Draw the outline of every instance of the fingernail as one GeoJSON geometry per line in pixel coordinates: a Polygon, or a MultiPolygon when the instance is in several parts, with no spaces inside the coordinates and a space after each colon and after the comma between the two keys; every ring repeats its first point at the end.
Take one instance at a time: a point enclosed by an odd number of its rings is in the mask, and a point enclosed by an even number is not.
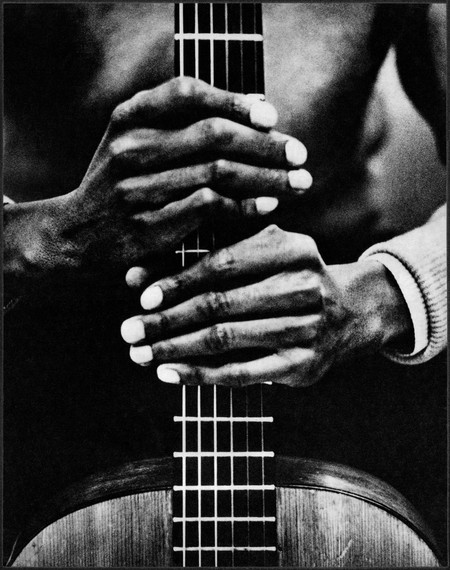
{"type": "Polygon", "coordinates": [[[271,128],[275,126],[277,122],[278,118],[278,114],[275,108],[271,104],[264,101],[257,101],[251,105],[250,110],[250,119],[253,125],[257,127],[266,128],[271,128]]]}
{"type": "Polygon", "coordinates": [[[288,171],[288,177],[289,183],[292,188],[296,190],[305,190],[311,187],[313,180],[311,174],[307,170],[303,169],[298,169],[300,170],[288,171]]]}
{"type": "Polygon", "coordinates": [[[136,288],[141,286],[144,282],[148,275],[148,272],[142,267],[132,267],[127,271],[125,278],[127,285],[132,288],[136,288]]]}
{"type": "Polygon", "coordinates": [[[306,161],[307,157],[307,151],[305,146],[299,141],[296,139],[292,138],[287,141],[285,148],[285,152],[286,158],[289,163],[294,166],[300,166],[306,161]]]}
{"type": "Polygon", "coordinates": [[[165,365],[162,365],[157,368],[157,375],[159,379],[163,382],[173,384],[180,384],[181,380],[179,373],[175,370],[171,368],[166,367],[165,365]]]}
{"type": "Polygon", "coordinates": [[[149,310],[153,309],[159,306],[162,302],[163,298],[163,294],[162,289],[158,286],[151,286],[146,289],[142,294],[140,299],[141,305],[144,309],[149,310]]]}
{"type": "Polygon", "coordinates": [[[278,205],[279,201],[277,198],[271,197],[259,197],[255,199],[255,204],[257,212],[261,215],[265,215],[275,210],[278,205]]]}
{"type": "Polygon", "coordinates": [[[144,339],[145,337],[145,330],[144,325],[142,320],[135,317],[133,317],[124,321],[121,326],[121,334],[124,341],[131,344],[134,344],[144,339]]]}
{"type": "Polygon", "coordinates": [[[143,346],[130,346],[130,357],[132,361],[138,364],[143,365],[147,364],[151,362],[153,358],[153,353],[151,348],[148,344],[143,346]]]}

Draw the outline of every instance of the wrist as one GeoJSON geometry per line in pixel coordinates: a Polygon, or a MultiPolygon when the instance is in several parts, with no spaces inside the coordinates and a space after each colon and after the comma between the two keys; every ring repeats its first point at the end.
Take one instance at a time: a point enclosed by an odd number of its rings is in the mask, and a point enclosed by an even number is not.
{"type": "Polygon", "coordinates": [[[7,205],[4,209],[4,270],[5,288],[8,293],[16,295],[24,293],[35,285],[58,280],[78,267],[77,257],[73,254],[69,243],[63,240],[61,234],[66,206],[65,195],[53,199],[7,205]]]}
{"type": "Polygon", "coordinates": [[[357,340],[357,350],[375,352],[390,346],[400,346],[407,350],[414,341],[413,327],[408,308],[400,289],[390,273],[381,262],[373,260],[363,260],[352,264],[330,266],[329,271],[344,296],[344,303],[351,313],[353,318],[352,328],[357,340]]]}

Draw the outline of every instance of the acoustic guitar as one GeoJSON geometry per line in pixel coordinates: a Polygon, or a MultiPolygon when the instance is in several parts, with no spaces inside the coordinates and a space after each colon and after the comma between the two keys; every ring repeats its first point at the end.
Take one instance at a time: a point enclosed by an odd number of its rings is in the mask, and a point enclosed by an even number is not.
{"type": "MultiPolygon", "coordinates": [[[[113,567],[210,566],[381,567],[440,566],[436,547],[429,530],[410,504],[393,488],[368,474],[344,466],[305,459],[275,457],[271,447],[270,386],[263,385],[244,389],[231,389],[223,387],[181,387],[181,412],[174,419],[178,428],[179,444],[172,459],[156,459],[133,463],[89,478],[68,489],[38,512],[18,539],[11,559],[16,567],[113,567]]],[[[177,4],[175,8],[175,68],[177,74],[197,77],[223,89],[262,96],[264,88],[262,9],[260,4],[177,4]]],[[[216,247],[220,236],[198,231],[175,251],[183,267],[216,247]]]]}

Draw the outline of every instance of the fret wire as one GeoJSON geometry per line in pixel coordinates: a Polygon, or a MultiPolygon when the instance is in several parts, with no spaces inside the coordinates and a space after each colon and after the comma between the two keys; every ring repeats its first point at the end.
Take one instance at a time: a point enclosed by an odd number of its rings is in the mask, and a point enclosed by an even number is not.
{"type": "Polygon", "coordinates": [[[222,41],[226,40],[231,41],[236,41],[260,43],[263,41],[263,36],[260,34],[251,34],[229,33],[200,33],[185,33],[183,34],[179,33],[175,34],[175,40],[183,39],[186,40],[201,40],[199,39],[215,41],[216,40],[222,41]]]}
{"type": "MultiPolygon", "coordinates": [[[[258,457],[256,458],[265,457],[274,457],[274,452],[270,451],[240,451],[242,452],[234,451],[200,451],[202,452],[194,451],[187,451],[184,453],[185,457],[216,457],[229,457],[233,458],[242,457],[258,457]]],[[[176,458],[182,457],[184,452],[174,452],[173,455],[176,458]]]]}
{"type": "MultiPolygon", "coordinates": [[[[265,550],[270,551],[277,551],[275,546],[271,547],[255,546],[254,547],[250,546],[245,546],[241,547],[237,546],[221,546],[216,548],[219,551],[261,551],[265,550]]],[[[200,548],[198,547],[187,547],[185,551],[199,551],[197,550],[206,551],[213,551],[216,547],[209,546],[205,546],[200,548]]],[[[179,547],[174,547],[174,551],[180,551],[183,550],[179,547]]]]}
{"type": "MultiPolygon", "coordinates": [[[[188,491],[197,491],[201,489],[209,491],[213,491],[216,489],[219,491],[244,491],[247,493],[252,490],[258,491],[269,490],[274,490],[275,486],[272,484],[268,484],[262,485],[258,484],[226,485],[202,485],[186,485],[185,489],[188,491]]],[[[173,488],[176,491],[182,491],[183,486],[179,485],[174,485],[173,488]]]]}
{"type": "MultiPolygon", "coordinates": [[[[261,517],[255,516],[244,517],[208,516],[204,516],[200,518],[204,522],[210,522],[214,521],[223,522],[244,522],[246,521],[257,522],[265,520],[269,522],[275,522],[276,520],[274,516],[261,517]]],[[[187,522],[197,522],[199,518],[194,516],[192,517],[184,517],[186,518],[178,517],[173,517],[173,522],[178,523],[184,520],[187,522]]]]}
{"type": "MultiPolygon", "coordinates": [[[[251,423],[273,423],[273,417],[256,417],[258,416],[252,417],[237,416],[235,417],[225,417],[217,416],[216,418],[207,416],[202,416],[200,421],[205,422],[211,422],[238,423],[248,422],[251,423]]],[[[174,416],[174,421],[177,422],[185,421],[190,422],[197,422],[198,420],[197,416],[174,416]]]]}

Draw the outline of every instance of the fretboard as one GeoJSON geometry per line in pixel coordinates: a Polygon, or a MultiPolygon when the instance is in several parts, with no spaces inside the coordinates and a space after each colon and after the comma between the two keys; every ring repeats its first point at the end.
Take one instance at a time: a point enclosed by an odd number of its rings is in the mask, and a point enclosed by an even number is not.
{"type": "MultiPolygon", "coordinates": [[[[182,387],[181,413],[173,419],[179,427],[179,445],[174,454],[176,465],[176,482],[173,495],[173,525],[174,565],[199,567],[236,566],[274,566],[277,562],[276,544],[275,495],[273,480],[273,453],[270,446],[272,417],[267,413],[263,392],[271,388],[260,385],[244,389],[233,389],[222,387],[182,387]]],[[[199,78],[219,88],[237,92],[263,94],[264,85],[261,4],[187,4],[175,4],[175,74],[199,78]]],[[[181,267],[188,266],[221,244],[212,229],[204,227],[187,238],[176,251],[181,267]]]]}

